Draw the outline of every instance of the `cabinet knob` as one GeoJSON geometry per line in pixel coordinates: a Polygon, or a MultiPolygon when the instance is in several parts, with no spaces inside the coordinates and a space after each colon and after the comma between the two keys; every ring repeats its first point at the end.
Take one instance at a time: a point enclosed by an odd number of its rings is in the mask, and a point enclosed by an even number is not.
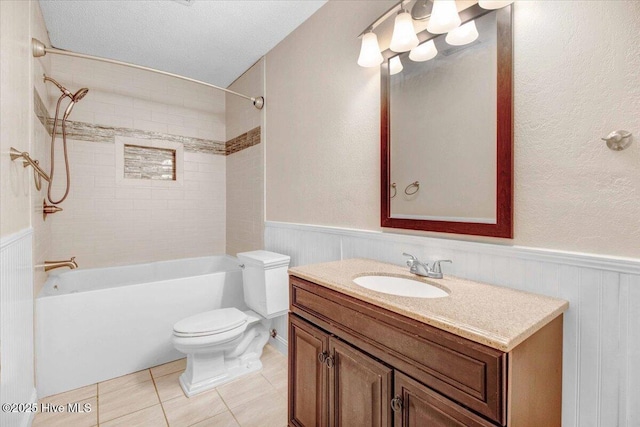
{"type": "Polygon", "coordinates": [[[323,352],[318,354],[318,360],[321,364],[325,363],[328,356],[327,352],[323,352]]]}
{"type": "Polygon", "coordinates": [[[398,412],[402,411],[403,403],[402,399],[400,396],[396,396],[396,397],[392,399],[390,403],[391,407],[394,412],[398,412]]]}

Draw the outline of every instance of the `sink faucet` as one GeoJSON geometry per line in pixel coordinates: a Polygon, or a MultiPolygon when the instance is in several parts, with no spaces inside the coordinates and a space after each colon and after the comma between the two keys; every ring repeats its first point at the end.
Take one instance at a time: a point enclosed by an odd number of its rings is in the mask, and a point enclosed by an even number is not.
{"type": "Polygon", "coordinates": [[[443,262],[447,262],[452,263],[452,260],[438,260],[433,263],[433,267],[430,267],[427,263],[423,263],[419,261],[416,257],[412,255],[407,253],[403,253],[403,255],[409,257],[409,260],[407,260],[407,266],[410,267],[410,273],[425,277],[439,279],[443,278],[443,275],[440,264],[443,262]],[[422,272],[420,268],[423,270],[422,272]]]}
{"type": "Polygon", "coordinates": [[[55,261],[45,261],[43,267],[44,265],[44,268],[45,272],[54,269],[63,267],[67,267],[71,269],[75,269],[78,268],[78,264],[75,261],[75,257],[71,257],[71,259],[69,260],[55,261]]]}

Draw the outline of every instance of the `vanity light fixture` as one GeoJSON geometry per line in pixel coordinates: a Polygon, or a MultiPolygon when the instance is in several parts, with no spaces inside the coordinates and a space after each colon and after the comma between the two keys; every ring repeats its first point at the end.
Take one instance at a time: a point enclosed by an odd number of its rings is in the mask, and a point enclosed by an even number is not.
{"type": "Polygon", "coordinates": [[[498,9],[504,7],[513,3],[514,2],[513,0],[509,1],[509,0],[505,1],[501,0],[480,0],[478,5],[484,9],[498,9]]]}
{"type": "Polygon", "coordinates": [[[403,67],[403,66],[399,57],[400,56],[396,56],[390,59],[390,75],[393,75],[398,73],[402,71],[403,67]]]}
{"type": "Polygon", "coordinates": [[[361,66],[366,68],[379,66],[383,61],[383,57],[380,51],[377,35],[371,31],[370,31],[362,36],[362,42],[360,54],[357,63],[361,66]]]}
{"type": "Polygon", "coordinates": [[[412,61],[421,62],[429,60],[435,57],[438,52],[436,48],[433,40],[428,40],[428,41],[411,50],[409,57],[412,61]]]}
{"type": "Polygon", "coordinates": [[[447,43],[451,45],[458,46],[465,45],[474,41],[478,38],[479,34],[475,24],[475,20],[472,20],[456,28],[448,33],[445,39],[447,43]]]}
{"type": "MultiPolygon", "coordinates": [[[[360,54],[357,63],[363,67],[375,67],[383,62],[384,58],[380,53],[377,37],[373,30],[392,16],[396,14],[392,37],[389,49],[398,53],[411,51],[409,58],[417,62],[429,60],[437,55],[437,50],[432,40],[419,44],[425,37],[418,38],[412,20],[420,20],[429,19],[425,29],[432,35],[448,33],[445,39],[448,44],[458,46],[470,43],[477,39],[479,35],[474,20],[461,25],[462,21],[457,7],[456,0],[415,0],[410,14],[406,7],[414,0],[400,0],[377,19],[358,36],[362,38],[360,54]]],[[[514,0],[480,0],[477,5],[472,6],[488,10],[499,9],[514,3],[514,0]]],[[[402,70],[402,65],[399,58],[393,57],[390,63],[391,74],[396,74],[402,70]]]]}
{"type": "Polygon", "coordinates": [[[434,4],[431,16],[427,25],[427,30],[433,34],[442,34],[453,30],[460,26],[461,22],[460,16],[459,16],[455,0],[434,0],[434,4]]]}
{"type": "Polygon", "coordinates": [[[390,49],[395,52],[406,52],[418,46],[419,41],[414,28],[412,18],[410,13],[402,9],[398,14],[395,19],[392,39],[390,45],[390,49]]]}

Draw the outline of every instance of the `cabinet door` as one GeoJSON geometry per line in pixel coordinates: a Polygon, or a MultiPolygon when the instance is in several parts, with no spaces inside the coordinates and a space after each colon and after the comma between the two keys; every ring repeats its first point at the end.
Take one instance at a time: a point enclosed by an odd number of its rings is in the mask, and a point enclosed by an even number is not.
{"type": "Polygon", "coordinates": [[[392,427],[392,416],[389,404],[392,393],[392,369],[333,337],[329,340],[330,346],[330,357],[327,364],[329,368],[329,418],[330,426],[341,427],[392,427]]]}
{"type": "Polygon", "coordinates": [[[396,427],[421,427],[425,426],[436,427],[460,427],[464,426],[477,427],[495,427],[495,425],[483,419],[460,406],[427,387],[397,371],[394,373],[395,385],[395,396],[391,405],[395,414],[394,419],[396,427]]]}
{"type": "Polygon", "coordinates": [[[290,314],[289,319],[289,379],[288,414],[290,426],[309,427],[324,427],[328,425],[327,388],[327,371],[325,361],[328,356],[328,335],[324,332],[290,314]]]}

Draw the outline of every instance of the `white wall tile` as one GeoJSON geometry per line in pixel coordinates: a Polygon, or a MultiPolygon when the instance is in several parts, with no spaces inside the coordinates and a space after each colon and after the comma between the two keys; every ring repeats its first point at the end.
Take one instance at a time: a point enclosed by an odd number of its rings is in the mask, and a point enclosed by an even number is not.
{"type": "MultiPolygon", "coordinates": [[[[117,184],[114,144],[69,140],[72,182],[70,195],[61,205],[64,211],[51,218],[51,235],[57,242],[51,249],[51,257],[67,258],[75,255],[81,268],[117,265],[187,256],[200,256],[225,253],[225,203],[226,159],[222,156],[184,152],[184,171],[195,175],[185,176],[184,184],[170,189],[162,188],[150,181],[124,187],[117,184]]],[[[89,87],[89,94],[74,108],[70,120],[196,137],[205,130],[211,135],[225,135],[225,121],[216,121],[216,115],[224,115],[225,95],[218,91],[208,91],[204,98],[197,85],[147,72],[109,64],[103,64],[75,58],[53,57],[51,74],[72,89],[82,86],[89,87]]],[[[64,192],[64,181],[61,142],[57,139],[55,196],[64,192]]]]}

